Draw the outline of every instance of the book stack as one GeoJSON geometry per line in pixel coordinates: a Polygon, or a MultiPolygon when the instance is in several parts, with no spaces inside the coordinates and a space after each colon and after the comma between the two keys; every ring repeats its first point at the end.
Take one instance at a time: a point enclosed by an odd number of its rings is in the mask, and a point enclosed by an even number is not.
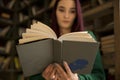
{"type": "Polygon", "coordinates": [[[101,49],[104,54],[109,53],[113,53],[115,50],[114,46],[115,44],[114,37],[113,33],[112,35],[105,36],[101,38],[101,49]]]}
{"type": "Polygon", "coordinates": [[[109,68],[114,66],[115,58],[115,45],[114,36],[112,33],[111,35],[105,36],[101,38],[101,50],[103,54],[102,58],[103,56],[103,63],[105,68],[109,68]]]}

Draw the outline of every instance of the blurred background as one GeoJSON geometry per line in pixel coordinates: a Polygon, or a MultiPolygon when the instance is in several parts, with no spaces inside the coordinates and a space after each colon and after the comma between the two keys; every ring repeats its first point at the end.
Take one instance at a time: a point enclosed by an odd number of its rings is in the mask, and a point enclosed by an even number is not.
{"type": "MultiPolygon", "coordinates": [[[[18,43],[18,39],[22,38],[21,37],[21,33],[22,35],[23,31],[24,33],[26,28],[30,27],[31,24],[37,21],[40,21],[44,23],[49,26],[51,22],[51,18],[50,17],[52,9],[52,8],[54,5],[54,0],[0,0],[0,80],[29,80],[29,79],[24,77],[23,74],[20,63],[19,62],[19,58],[18,56],[15,48],[18,43]]],[[[85,30],[89,30],[93,31],[97,38],[97,39],[100,43],[100,50],[103,64],[107,80],[120,80],[120,61],[119,63],[120,55],[120,27],[120,0],[80,0],[82,8],[83,17],[85,26],[85,30]]]]}

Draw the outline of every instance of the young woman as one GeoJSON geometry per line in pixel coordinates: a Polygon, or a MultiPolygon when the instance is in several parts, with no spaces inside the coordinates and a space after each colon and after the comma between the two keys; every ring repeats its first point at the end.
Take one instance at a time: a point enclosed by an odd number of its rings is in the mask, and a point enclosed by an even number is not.
{"type": "MultiPolygon", "coordinates": [[[[51,27],[56,33],[58,37],[64,34],[72,32],[81,31],[84,29],[83,25],[82,14],[79,0],[56,0],[56,2],[53,9],[52,19],[52,23],[51,27]]],[[[80,74],[72,73],[72,72],[69,67],[67,63],[67,62],[64,61],[63,63],[65,70],[60,65],[56,63],[51,64],[44,70],[42,74],[35,75],[30,77],[30,80],[45,80],[43,79],[48,80],[105,80],[105,76],[101,61],[101,57],[99,52],[98,52],[95,60],[93,68],[91,74],[80,74]]]]}

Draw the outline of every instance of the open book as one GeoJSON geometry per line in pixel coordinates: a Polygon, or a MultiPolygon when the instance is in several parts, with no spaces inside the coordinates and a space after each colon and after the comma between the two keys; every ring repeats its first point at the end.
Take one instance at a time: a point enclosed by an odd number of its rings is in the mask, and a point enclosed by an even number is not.
{"type": "Polygon", "coordinates": [[[19,40],[19,44],[16,46],[17,50],[21,65],[23,70],[24,76],[29,76],[34,75],[40,73],[50,64],[54,62],[61,63],[64,61],[67,61],[72,71],[81,74],[86,74],[91,73],[95,58],[98,50],[99,44],[91,35],[88,31],[76,32],[68,33],[63,35],[58,38],[57,37],[54,31],[48,26],[40,22],[39,22],[32,24],[31,27],[26,29],[26,33],[23,33],[22,35],[22,39],[19,40]]]}
{"type": "Polygon", "coordinates": [[[57,37],[57,36],[53,30],[48,26],[40,22],[36,22],[38,23],[33,23],[35,24],[31,25],[31,28],[27,28],[26,31],[27,32],[22,34],[23,39],[21,39],[19,40],[19,44],[22,44],[28,42],[39,40],[49,38],[55,39],[56,41],[56,39],[60,41],[65,40],[73,41],[77,41],[92,42],[96,42],[88,32],[89,31],[76,32],[68,33],[63,35],[58,38],[57,37]]]}

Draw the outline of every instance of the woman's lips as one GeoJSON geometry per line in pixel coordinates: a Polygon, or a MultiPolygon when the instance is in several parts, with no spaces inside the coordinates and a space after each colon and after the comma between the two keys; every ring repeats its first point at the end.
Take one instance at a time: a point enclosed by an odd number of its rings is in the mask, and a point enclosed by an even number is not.
{"type": "Polygon", "coordinates": [[[65,23],[69,23],[71,21],[62,21],[65,23]]]}

